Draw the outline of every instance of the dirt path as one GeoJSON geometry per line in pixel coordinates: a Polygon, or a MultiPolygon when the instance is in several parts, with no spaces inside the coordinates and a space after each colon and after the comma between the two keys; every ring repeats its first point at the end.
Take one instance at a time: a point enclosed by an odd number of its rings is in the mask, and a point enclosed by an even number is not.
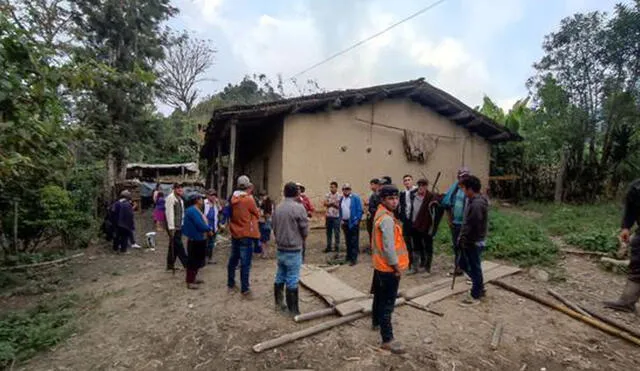
{"type": "MultiPolygon", "coordinates": [[[[69,267],[73,272],[68,278],[72,292],[98,299],[96,307],[78,318],[79,330],[77,334],[50,351],[14,369],[33,370],[275,370],[281,369],[350,370],[518,370],[527,363],[527,370],[587,370],[640,369],[640,349],[551,310],[493,286],[488,286],[488,299],[481,305],[470,308],[460,308],[458,296],[435,304],[434,308],[446,313],[443,319],[406,306],[397,309],[394,315],[395,336],[408,347],[408,354],[399,358],[376,349],[380,334],[369,330],[369,319],[364,319],[262,354],[254,354],[250,347],[256,343],[312,324],[297,324],[273,311],[272,289],[275,261],[255,258],[252,270],[252,286],[257,298],[250,302],[226,293],[226,260],[229,245],[221,242],[216,253],[219,264],[206,267],[200,274],[206,283],[201,291],[185,290],[183,270],[174,275],[163,270],[166,239],[161,235],[157,252],[139,250],[128,256],[117,256],[97,248],[69,267]],[[501,346],[496,352],[488,350],[493,324],[498,319],[505,324],[501,346]]],[[[598,307],[600,300],[618,295],[625,278],[598,269],[595,263],[580,257],[568,257],[560,263],[560,274],[566,281],[538,282],[525,273],[504,280],[542,295],[550,287],[574,299],[639,329],[640,319],[632,315],[615,315],[598,307]]],[[[361,263],[354,267],[342,266],[334,274],[364,292],[370,287],[371,271],[368,256],[361,256],[361,263]]],[[[450,267],[450,258],[441,255],[436,260],[432,276],[419,275],[402,279],[401,288],[443,278],[450,267]]],[[[323,263],[326,259],[323,249],[324,231],[312,231],[307,258],[309,263],[323,263]]],[[[324,308],[325,304],[308,291],[302,291],[300,308],[304,312],[324,308]]]]}

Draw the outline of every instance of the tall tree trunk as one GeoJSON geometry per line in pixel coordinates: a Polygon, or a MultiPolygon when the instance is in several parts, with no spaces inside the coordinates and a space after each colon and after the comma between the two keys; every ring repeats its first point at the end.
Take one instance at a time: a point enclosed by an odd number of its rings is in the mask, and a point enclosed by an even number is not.
{"type": "Polygon", "coordinates": [[[563,199],[564,183],[565,174],[566,170],[566,166],[567,160],[566,151],[562,148],[561,153],[560,166],[557,173],[555,182],[554,201],[556,203],[561,203],[563,199]]]}
{"type": "Polygon", "coordinates": [[[126,167],[123,159],[118,155],[113,153],[109,153],[106,163],[107,169],[107,175],[105,185],[105,195],[111,200],[117,197],[116,190],[116,183],[124,180],[126,176],[126,167]]]}

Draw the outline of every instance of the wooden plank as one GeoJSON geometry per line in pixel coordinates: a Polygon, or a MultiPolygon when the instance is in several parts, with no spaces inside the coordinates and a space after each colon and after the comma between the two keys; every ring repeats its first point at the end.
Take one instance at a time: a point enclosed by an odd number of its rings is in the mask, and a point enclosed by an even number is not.
{"type": "MultiPolygon", "coordinates": [[[[433,303],[454,295],[465,292],[470,288],[466,285],[462,284],[463,285],[458,285],[452,290],[448,287],[440,289],[412,300],[415,303],[425,306],[427,306],[433,303]]],[[[502,265],[487,271],[483,271],[484,281],[486,283],[510,275],[520,272],[520,268],[508,266],[502,266],[502,265]]]]}
{"type": "MultiPolygon", "coordinates": [[[[422,285],[410,288],[407,289],[401,292],[401,296],[408,300],[410,300],[424,295],[428,293],[449,285],[452,281],[452,277],[451,277],[438,280],[422,285]]],[[[485,273],[499,266],[499,264],[491,261],[483,261],[482,264],[482,268],[485,273]]]]}
{"type": "Polygon", "coordinates": [[[335,307],[329,307],[331,308],[327,308],[311,312],[310,312],[299,314],[294,317],[294,321],[298,323],[322,317],[331,315],[336,313],[336,311],[335,307]]]}
{"type": "MultiPolygon", "coordinates": [[[[362,312],[363,308],[362,300],[352,300],[345,302],[338,305],[335,308],[339,315],[344,316],[355,313],[362,312]]],[[[372,300],[370,305],[372,305],[372,300]]],[[[367,301],[369,300],[364,300],[367,301]]]]}
{"type": "Polygon", "coordinates": [[[348,285],[331,274],[320,268],[314,269],[304,265],[301,271],[300,283],[307,288],[313,291],[319,295],[330,305],[337,305],[355,299],[368,297],[368,294],[363,293],[348,285]]]}
{"type": "Polygon", "coordinates": [[[498,347],[500,342],[503,330],[503,324],[502,322],[498,322],[495,326],[493,331],[491,340],[490,347],[493,350],[497,350],[498,347]]]}

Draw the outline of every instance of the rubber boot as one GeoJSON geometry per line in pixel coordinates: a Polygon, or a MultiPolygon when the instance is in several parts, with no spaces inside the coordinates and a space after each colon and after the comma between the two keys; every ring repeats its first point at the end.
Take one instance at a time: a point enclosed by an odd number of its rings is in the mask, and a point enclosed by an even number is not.
{"type": "Polygon", "coordinates": [[[276,311],[279,311],[284,312],[287,310],[287,306],[284,301],[284,288],[285,284],[283,282],[282,284],[274,283],[274,289],[275,307],[276,311]]]}
{"type": "Polygon", "coordinates": [[[292,289],[287,288],[286,291],[286,304],[290,314],[294,316],[300,314],[298,304],[298,288],[292,289]]]}
{"type": "Polygon", "coordinates": [[[615,301],[605,301],[604,306],[618,311],[629,312],[635,312],[636,310],[635,304],[640,297],[640,283],[628,280],[627,281],[624,289],[619,299],[615,301]]]}

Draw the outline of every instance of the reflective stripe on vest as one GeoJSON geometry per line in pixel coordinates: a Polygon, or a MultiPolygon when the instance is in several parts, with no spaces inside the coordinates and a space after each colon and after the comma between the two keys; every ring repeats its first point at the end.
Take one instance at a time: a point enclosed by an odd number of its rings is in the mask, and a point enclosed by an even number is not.
{"type": "Polygon", "coordinates": [[[383,205],[379,205],[374,218],[374,225],[372,242],[373,244],[372,257],[374,269],[384,272],[393,272],[393,268],[388,263],[383,253],[384,246],[382,233],[380,226],[382,219],[386,216],[391,217],[394,221],[394,245],[398,260],[398,265],[401,270],[405,270],[409,264],[409,258],[405,242],[402,233],[402,227],[400,223],[390,211],[386,209],[383,205]]]}

